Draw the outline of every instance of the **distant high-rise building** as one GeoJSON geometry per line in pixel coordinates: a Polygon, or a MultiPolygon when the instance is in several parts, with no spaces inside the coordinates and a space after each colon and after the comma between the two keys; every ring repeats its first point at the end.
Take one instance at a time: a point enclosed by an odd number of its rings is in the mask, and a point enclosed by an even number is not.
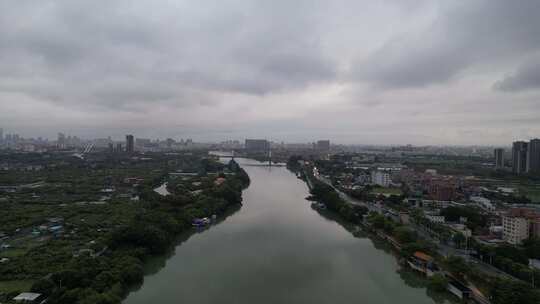
{"type": "Polygon", "coordinates": [[[3,128],[0,128],[0,143],[3,142],[4,139],[3,134],[3,128]]]}
{"type": "Polygon", "coordinates": [[[498,148],[494,149],[495,167],[495,168],[499,169],[504,167],[504,149],[502,148],[498,148]]]}
{"type": "Polygon", "coordinates": [[[116,150],[116,152],[121,153],[119,152],[123,152],[122,144],[121,143],[117,143],[116,150]]]}
{"type": "Polygon", "coordinates": [[[514,173],[519,174],[525,173],[527,170],[527,161],[528,147],[528,143],[523,141],[517,141],[513,143],[512,152],[512,169],[514,173]]]}
{"type": "Polygon", "coordinates": [[[323,152],[328,152],[330,149],[330,141],[328,140],[318,140],[315,147],[316,147],[316,150],[323,152]]]}
{"type": "Polygon", "coordinates": [[[57,140],[57,146],[60,148],[65,148],[66,144],[66,138],[64,133],[58,133],[57,140]]]}
{"type": "Polygon", "coordinates": [[[528,146],[527,159],[527,172],[535,173],[539,173],[540,171],[540,139],[533,139],[529,142],[528,146]]]}
{"type": "Polygon", "coordinates": [[[109,153],[113,153],[114,151],[114,146],[112,142],[108,143],[108,145],[109,153]]]}
{"type": "Polygon", "coordinates": [[[269,142],[267,140],[263,139],[246,139],[245,142],[245,149],[250,152],[265,152],[269,150],[270,146],[269,142]]]}
{"type": "Polygon", "coordinates": [[[134,152],[134,136],[132,135],[126,135],[126,152],[130,153],[134,152]]]}

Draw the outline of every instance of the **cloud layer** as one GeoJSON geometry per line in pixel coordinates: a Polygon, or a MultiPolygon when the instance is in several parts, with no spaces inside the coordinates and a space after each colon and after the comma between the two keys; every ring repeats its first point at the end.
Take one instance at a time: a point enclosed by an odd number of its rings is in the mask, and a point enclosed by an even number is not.
{"type": "Polygon", "coordinates": [[[540,2],[520,1],[519,5],[504,1],[476,0],[456,3],[415,0],[406,1],[388,0],[380,2],[343,0],[333,1],[265,1],[227,0],[214,3],[195,3],[191,1],[129,1],[125,0],[81,2],[64,0],[50,1],[0,1],[0,127],[27,135],[50,136],[61,130],[92,137],[133,132],[142,136],[190,136],[200,140],[212,140],[258,136],[277,140],[306,141],[327,137],[343,143],[420,143],[433,144],[506,143],[517,137],[540,135],[538,96],[540,92],[540,2]]]}

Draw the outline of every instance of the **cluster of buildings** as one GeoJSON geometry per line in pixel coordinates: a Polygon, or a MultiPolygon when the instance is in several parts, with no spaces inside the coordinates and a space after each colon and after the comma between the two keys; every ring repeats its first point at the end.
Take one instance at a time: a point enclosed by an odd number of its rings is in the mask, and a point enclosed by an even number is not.
{"type": "Polygon", "coordinates": [[[428,199],[440,201],[449,201],[463,197],[459,190],[463,188],[464,183],[463,179],[453,176],[440,175],[434,170],[426,170],[426,172],[417,172],[414,170],[405,168],[401,166],[376,165],[361,167],[362,171],[354,174],[341,174],[338,178],[340,184],[346,188],[355,189],[367,185],[371,185],[383,187],[400,187],[404,185],[414,194],[419,197],[427,195],[428,199]]]}
{"type": "Polygon", "coordinates": [[[34,152],[41,151],[42,148],[50,145],[51,143],[46,139],[40,137],[36,138],[24,138],[18,134],[14,133],[8,133],[4,134],[3,128],[0,128],[0,149],[14,149],[23,151],[28,152],[34,152]]]}
{"type": "MultiPolygon", "coordinates": [[[[532,173],[540,173],[540,139],[532,139],[529,141],[516,141],[512,143],[511,158],[511,163],[512,171],[517,174],[532,173]]],[[[500,169],[505,168],[505,158],[504,154],[505,152],[503,148],[497,148],[494,150],[495,168],[500,169]]]]}
{"type": "Polygon", "coordinates": [[[68,135],[67,138],[65,134],[60,132],[57,136],[57,140],[56,144],[59,149],[63,149],[75,147],[81,147],[83,144],[83,140],[82,140],[76,136],[74,136],[68,135]]]}
{"type": "Polygon", "coordinates": [[[195,146],[192,139],[189,139],[177,141],[171,138],[164,140],[153,140],[145,138],[136,138],[130,134],[126,135],[125,141],[114,141],[111,137],[91,139],[84,139],[61,132],[57,133],[57,140],[50,140],[46,138],[24,138],[15,133],[11,134],[4,134],[3,128],[0,128],[0,149],[7,149],[25,152],[43,152],[59,150],[69,150],[87,153],[93,151],[126,152],[131,153],[135,151],[150,152],[155,152],[171,150],[180,150],[189,147],[191,148],[195,146]]]}
{"type": "MultiPolygon", "coordinates": [[[[468,176],[443,175],[432,169],[420,171],[401,166],[393,166],[371,162],[363,157],[358,163],[351,161],[343,162],[342,166],[353,173],[338,172],[333,176],[342,188],[353,190],[368,185],[375,185],[385,187],[399,187],[407,190],[409,196],[404,201],[418,208],[422,208],[427,219],[431,222],[445,225],[453,231],[457,231],[467,236],[472,236],[472,231],[466,229],[466,218],[454,223],[446,221],[441,211],[449,207],[475,207],[486,219],[486,226],[475,231],[476,236],[487,244],[509,243],[517,246],[530,237],[540,237],[540,209],[518,204],[514,201],[510,203],[507,199],[514,194],[512,188],[498,187],[488,184],[484,180],[468,176]]],[[[525,155],[530,168],[534,168],[535,162],[532,160],[535,152],[535,139],[525,155]]],[[[496,149],[495,154],[499,164],[503,166],[504,162],[501,157],[504,151],[496,149]]]]}
{"type": "Polygon", "coordinates": [[[125,146],[125,150],[121,143],[116,143],[116,148],[113,141],[112,143],[112,140],[108,142],[108,151],[111,153],[115,152],[117,153],[122,152],[133,153],[135,150],[135,139],[133,135],[130,134],[126,135],[125,146]]]}
{"type": "Polygon", "coordinates": [[[167,138],[166,140],[153,140],[146,138],[135,138],[133,135],[129,134],[125,138],[125,142],[115,142],[109,138],[106,141],[109,153],[117,152],[121,152],[132,153],[136,151],[147,152],[154,152],[165,151],[180,150],[186,147],[192,147],[193,143],[192,139],[183,140],[177,141],[171,138],[167,138]]]}
{"type": "Polygon", "coordinates": [[[328,153],[330,150],[330,141],[328,140],[318,140],[317,142],[313,143],[313,147],[316,151],[328,153]]]}
{"type": "MultiPolygon", "coordinates": [[[[319,140],[310,144],[288,144],[282,143],[278,144],[264,139],[245,139],[244,148],[248,153],[267,153],[271,149],[289,149],[293,150],[300,149],[308,149],[320,153],[329,153],[331,145],[330,140],[319,140]]],[[[231,147],[240,148],[237,141],[228,141],[221,143],[221,145],[231,147]]]]}
{"type": "Polygon", "coordinates": [[[399,184],[394,183],[393,178],[393,172],[386,170],[382,170],[375,168],[371,168],[356,174],[348,173],[343,173],[337,176],[335,176],[339,184],[344,188],[354,190],[369,185],[384,187],[399,186],[399,184]]]}
{"type": "Polygon", "coordinates": [[[466,194],[462,191],[466,188],[465,182],[463,178],[449,175],[439,175],[436,170],[429,169],[424,172],[420,172],[410,169],[404,169],[395,175],[394,179],[405,185],[410,191],[410,193],[417,197],[421,197],[427,194],[427,198],[438,201],[449,201],[463,198],[466,194]]]}
{"type": "Polygon", "coordinates": [[[245,142],[245,148],[246,152],[253,153],[267,153],[270,149],[270,143],[268,140],[264,139],[246,139],[245,142]]]}

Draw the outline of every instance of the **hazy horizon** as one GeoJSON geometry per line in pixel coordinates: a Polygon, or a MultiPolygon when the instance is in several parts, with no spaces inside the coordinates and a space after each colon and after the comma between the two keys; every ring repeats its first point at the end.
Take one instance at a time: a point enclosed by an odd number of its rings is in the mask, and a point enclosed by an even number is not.
{"type": "Polygon", "coordinates": [[[250,138],[261,138],[289,142],[311,142],[318,139],[329,139],[336,143],[376,145],[406,144],[421,145],[510,145],[512,141],[540,137],[540,1],[513,2],[500,0],[444,1],[410,0],[360,1],[260,1],[230,0],[208,3],[181,1],[108,1],[104,3],[61,0],[53,1],[0,1],[0,127],[7,133],[18,133],[24,136],[55,138],[57,131],[88,138],[106,137],[121,138],[127,133],[142,138],[192,138],[200,142],[250,138]]]}

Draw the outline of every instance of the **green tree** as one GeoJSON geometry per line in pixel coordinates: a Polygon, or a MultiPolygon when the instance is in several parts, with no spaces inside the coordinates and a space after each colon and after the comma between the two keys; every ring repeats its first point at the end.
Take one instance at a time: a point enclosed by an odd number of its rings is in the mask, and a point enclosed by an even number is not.
{"type": "Polygon", "coordinates": [[[383,229],[385,225],[385,217],[379,214],[375,214],[369,218],[369,220],[373,226],[375,228],[379,229],[383,229]]]}
{"type": "Polygon", "coordinates": [[[533,290],[529,285],[519,281],[503,279],[497,278],[493,284],[491,289],[492,303],[495,304],[536,304],[540,303],[540,296],[537,290],[533,290]]]}
{"type": "Polygon", "coordinates": [[[417,239],[417,234],[409,228],[401,226],[403,227],[398,227],[394,230],[394,234],[393,234],[398,241],[402,244],[415,242],[417,239]]]}
{"type": "Polygon", "coordinates": [[[532,238],[525,241],[524,241],[523,245],[525,248],[526,253],[529,258],[536,259],[540,259],[540,238],[532,238]]]}
{"type": "Polygon", "coordinates": [[[448,283],[448,279],[442,274],[438,273],[433,275],[430,279],[428,286],[431,290],[439,292],[442,292],[446,290],[448,283]]]}
{"type": "Polygon", "coordinates": [[[450,256],[450,257],[446,259],[445,263],[447,266],[450,272],[455,276],[459,278],[464,278],[464,277],[468,272],[470,268],[469,267],[466,262],[462,257],[456,256],[450,256]]]}
{"type": "Polygon", "coordinates": [[[31,290],[32,292],[41,293],[46,295],[50,295],[56,287],[56,286],[53,281],[52,281],[48,279],[41,279],[37,281],[32,285],[31,290]]]}

